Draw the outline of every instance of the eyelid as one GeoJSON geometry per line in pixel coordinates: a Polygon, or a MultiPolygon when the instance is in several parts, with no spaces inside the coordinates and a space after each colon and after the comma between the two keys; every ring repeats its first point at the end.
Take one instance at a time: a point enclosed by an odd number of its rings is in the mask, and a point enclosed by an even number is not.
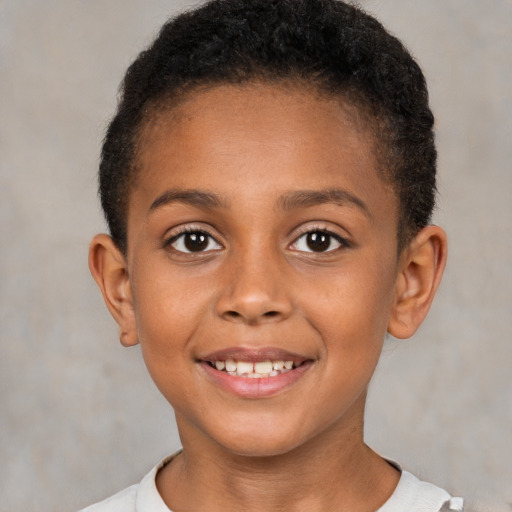
{"type": "MultiPolygon", "coordinates": [[[[352,247],[352,243],[348,237],[342,235],[335,230],[326,226],[324,222],[321,224],[309,224],[299,227],[297,231],[293,234],[293,238],[292,242],[288,246],[290,249],[297,244],[300,238],[310,233],[319,232],[324,233],[332,237],[340,244],[342,249],[346,249],[352,247]]],[[[314,253],[318,255],[323,254],[327,254],[335,252],[338,249],[333,249],[329,251],[314,253]]],[[[303,252],[302,250],[297,252],[303,252]]]]}
{"type": "Polygon", "coordinates": [[[302,236],[309,233],[314,232],[322,232],[330,235],[337,239],[341,243],[348,246],[352,244],[350,238],[348,234],[345,236],[340,233],[341,229],[336,230],[325,223],[315,223],[313,224],[304,224],[302,225],[292,232],[291,236],[292,238],[292,243],[302,236]]]}
{"type": "Polygon", "coordinates": [[[165,236],[163,242],[163,248],[167,248],[170,246],[181,236],[188,233],[192,233],[201,232],[206,234],[213,239],[216,243],[222,247],[224,247],[223,243],[219,241],[219,237],[213,234],[211,229],[206,226],[199,224],[185,224],[171,229],[165,236]]]}

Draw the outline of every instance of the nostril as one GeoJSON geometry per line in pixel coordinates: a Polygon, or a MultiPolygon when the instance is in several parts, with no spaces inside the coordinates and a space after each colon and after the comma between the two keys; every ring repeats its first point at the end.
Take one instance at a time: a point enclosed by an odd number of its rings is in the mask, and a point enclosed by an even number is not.
{"type": "MultiPolygon", "coordinates": [[[[233,321],[240,321],[244,319],[249,323],[258,323],[257,314],[254,318],[251,316],[245,315],[242,313],[235,310],[229,310],[225,311],[223,315],[225,319],[233,321]]],[[[280,312],[273,310],[270,311],[267,311],[261,314],[260,318],[261,320],[265,319],[269,320],[280,317],[280,312]]]]}

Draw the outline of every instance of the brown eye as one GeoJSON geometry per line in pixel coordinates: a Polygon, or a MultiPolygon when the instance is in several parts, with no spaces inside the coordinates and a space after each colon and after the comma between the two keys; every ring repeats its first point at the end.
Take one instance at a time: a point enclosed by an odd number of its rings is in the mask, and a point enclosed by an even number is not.
{"type": "Polygon", "coordinates": [[[329,249],[331,242],[331,236],[326,233],[320,232],[315,232],[306,234],[306,244],[312,251],[317,252],[323,252],[329,249]]]}
{"type": "Polygon", "coordinates": [[[169,245],[178,252],[189,253],[195,253],[221,249],[221,245],[209,234],[203,231],[192,231],[182,233],[174,237],[170,240],[169,245]]]}
{"type": "Polygon", "coordinates": [[[295,240],[291,247],[294,250],[302,252],[310,252],[320,253],[333,251],[341,247],[348,247],[348,243],[341,237],[327,231],[317,230],[305,233],[295,240]]]}
{"type": "Polygon", "coordinates": [[[208,245],[208,236],[200,232],[194,233],[188,233],[183,235],[184,240],[184,244],[187,250],[191,252],[196,252],[203,251],[208,245]]]}

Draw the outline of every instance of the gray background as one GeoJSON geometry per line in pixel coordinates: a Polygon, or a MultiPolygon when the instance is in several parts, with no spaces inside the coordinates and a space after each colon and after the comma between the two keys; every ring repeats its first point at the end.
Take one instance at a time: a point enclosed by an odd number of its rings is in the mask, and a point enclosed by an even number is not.
{"type": "MultiPolygon", "coordinates": [[[[117,332],[88,273],[86,261],[89,238],[104,228],[96,196],[95,176],[102,133],[114,107],[118,83],[131,59],[148,43],[166,16],[191,2],[152,0],[3,0],[0,4],[0,406],[0,512],[72,511],[137,481],[155,462],[179,446],[171,411],[146,374],[138,349],[123,349],[117,342],[117,332]]],[[[362,3],[408,44],[427,74],[437,123],[440,158],[440,202],[436,220],[450,233],[450,259],[444,283],[429,318],[412,342],[389,341],[371,389],[366,433],[370,444],[423,477],[475,499],[479,510],[512,510],[512,266],[512,172],[512,0],[373,0],[362,3]]]]}

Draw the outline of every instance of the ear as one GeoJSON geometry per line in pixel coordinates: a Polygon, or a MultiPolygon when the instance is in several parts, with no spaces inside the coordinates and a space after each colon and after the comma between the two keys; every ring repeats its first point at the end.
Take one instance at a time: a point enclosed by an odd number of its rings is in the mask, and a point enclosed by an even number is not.
{"type": "Polygon", "coordinates": [[[442,277],[446,263],[447,255],[447,240],[446,233],[439,226],[428,226],[421,230],[418,234],[404,251],[401,258],[399,272],[395,286],[395,298],[391,316],[388,326],[388,331],[392,336],[402,339],[411,337],[422,323],[428,312],[442,277]]]}
{"type": "Polygon", "coordinates": [[[132,346],[138,343],[131,285],[128,272],[126,259],[111,238],[104,234],[94,236],[89,249],[89,267],[92,275],[101,291],[107,307],[119,326],[120,341],[125,346],[132,346]]]}

